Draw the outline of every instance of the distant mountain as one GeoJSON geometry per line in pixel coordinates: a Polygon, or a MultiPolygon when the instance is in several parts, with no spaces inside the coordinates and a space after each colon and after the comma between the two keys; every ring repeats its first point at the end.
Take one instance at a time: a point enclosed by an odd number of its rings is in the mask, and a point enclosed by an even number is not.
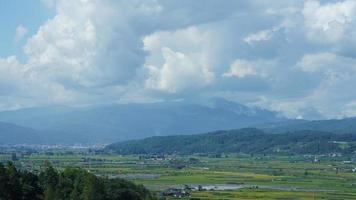
{"type": "Polygon", "coordinates": [[[356,133],[356,117],[352,118],[339,119],[325,120],[317,120],[313,121],[301,120],[289,120],[280,122],[270,123],[254,126],[265,131],[269,133],[282,133],[299,131],[304,130],[320,131],[341,134],[356,133]]]}
{"type": "Polygon", "coordinates": [[[141,138],[158,135],[187,134],[192,134],[217,130],[228,129],[233,129],[251,126],[256,124],[277,122],[284,120],[278,113],[265,110],[258,108],[252,108],[236,103],[220,99],[212,99],[203,104],[198,104],[184,101],[178,102],[167,102],[140,104],[118,104],[95,106],[91,106],[82,108],[60,107],[52,107],[21,109],[14,111],[0,112],[0,121],[3,121],[16,124],[45,132],[50,132],[53,136],[57,136],[56,141],[62,141],[74,143],[110,143],[118,141],[141,138]]]}
{"type": "Polygon", "coordinates": [[[171,154],[175,153],[182,154],[207,153],[211,154],[222,153],[261,153],[265,153],[272,154],[276,153],[289,154],[307,154],[338,153],[351,154],[356,150],[356,134],[338,134],[315,131],[299,131],[291,133],[279,134],[268,134],[260,130],[253,128],[246,128],[244,129],[225,131],[218,131],[205,134],[194,135],[162,136],[151,137],[145,139],[122,142],[112,144],[106,147],[106,151],[111,151],[123,154],[171,154]]]}
{"type": "Polygon", "coordinates": [[[30,128],[19,126],[12,124],[8,123],[0,122],[0,144],[21,144],[28,143],[26,144],[39,143],[44,143],[45,141],[43,137],[42,138],[40,132],[30,128]]]}

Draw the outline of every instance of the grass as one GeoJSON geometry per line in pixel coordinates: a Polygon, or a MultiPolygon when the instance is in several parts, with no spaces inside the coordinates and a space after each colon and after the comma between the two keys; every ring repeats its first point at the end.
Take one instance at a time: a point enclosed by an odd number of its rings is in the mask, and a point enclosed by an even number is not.
{"type": "Polygon", "coordinates": [[[208,199],[221,199],[219,200],[226,199],[259,199],[270,200],[274,199],[287,200],[296,200],[319,199],[356,199],[356,194],[348,193],[341,194],[335,193],[320,192],[318,193],[313,192],[293,191],[286,191],[266,189],[242,189],[234,191],[212,191],[198,192],[193,194],[191,198],[208,199]]]}

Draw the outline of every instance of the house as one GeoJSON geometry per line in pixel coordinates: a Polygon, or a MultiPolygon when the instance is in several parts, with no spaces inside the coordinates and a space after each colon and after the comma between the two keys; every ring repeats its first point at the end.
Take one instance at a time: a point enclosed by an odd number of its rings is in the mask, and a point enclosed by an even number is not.
{"type": "Polygon", "coordinates": [[[161,196],[168,197],[170,197],[181,198],[190,196],[190,194],[187,190],[183,189],[175,188],[169,188],[169,189],[161,193],[161,196]]]}

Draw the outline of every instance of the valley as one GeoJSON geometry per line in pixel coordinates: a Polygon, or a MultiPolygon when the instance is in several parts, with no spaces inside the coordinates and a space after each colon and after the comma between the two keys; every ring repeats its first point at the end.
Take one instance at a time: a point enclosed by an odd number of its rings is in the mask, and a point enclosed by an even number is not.
{"type": "Polygon", "coordinates": [[[143,185],[162,198],[175,199],[174,195],[180,195],[186,199],[276,199],[280,198],[289,199],[356,199],[356,160],[354,155],[332,154],[306,155],[288,155],[248,154],[202,154],[180,155],[176,154],[166,155],[125,155],[104,153],[101,148],[94,149],[90,148],[84,148],[78,149],[67,148],[59,149],[35,150],[31,152],[18,149],[16,154],[14,149],[1,154],[0,159],[2,161],[13,159],[17,167],[31,171],[37,171],[42,168],[44,162],[50,162],[55,168],[62,169],[68,167],[83,168],[98,176],[113,178],[121,177],[143,185]],[[167,191],[174,189],[175,193],[168,195],[167,191]],[[182,191],[187,192],[182,195],[182,191]]]}

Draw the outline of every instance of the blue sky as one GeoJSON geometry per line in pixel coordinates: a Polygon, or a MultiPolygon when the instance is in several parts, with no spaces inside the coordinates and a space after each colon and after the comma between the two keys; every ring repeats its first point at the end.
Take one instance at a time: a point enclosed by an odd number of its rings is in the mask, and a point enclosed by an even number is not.
{"type": "Polygon", "coordinates": [[[55,12],[47,7],[42,1],[38,0],[29,1],[17,0],[1,0],[0,5],[0,56],[5,57],[16,54],[19,58],[24,59],[22,48],[26,41],[26,38],[36,33],[38,29],[45,21],[54,16],[55,12]],[[27,31],[26,35],[18,41],[15,41],[16,30],[21,24],[27,31]]]}
{"type": "Polygon", "coordinates": [[[287,0],[266,1],[262,0],[243,1],[227,0],[220,1],[210,0],[138,0],[126,1],[104,0],[47,0],[37,1],[1,0],[0,8],[0,110],[49,105],[87,105],[107,103],[148,102],[186,100],[195,100],[220,97],[252,106],[256,106],[280,112],[291,118],[320,119],[356,116],[356,91],[353,87],[356,83],[356,1],[350,0],[287,0]]]}

